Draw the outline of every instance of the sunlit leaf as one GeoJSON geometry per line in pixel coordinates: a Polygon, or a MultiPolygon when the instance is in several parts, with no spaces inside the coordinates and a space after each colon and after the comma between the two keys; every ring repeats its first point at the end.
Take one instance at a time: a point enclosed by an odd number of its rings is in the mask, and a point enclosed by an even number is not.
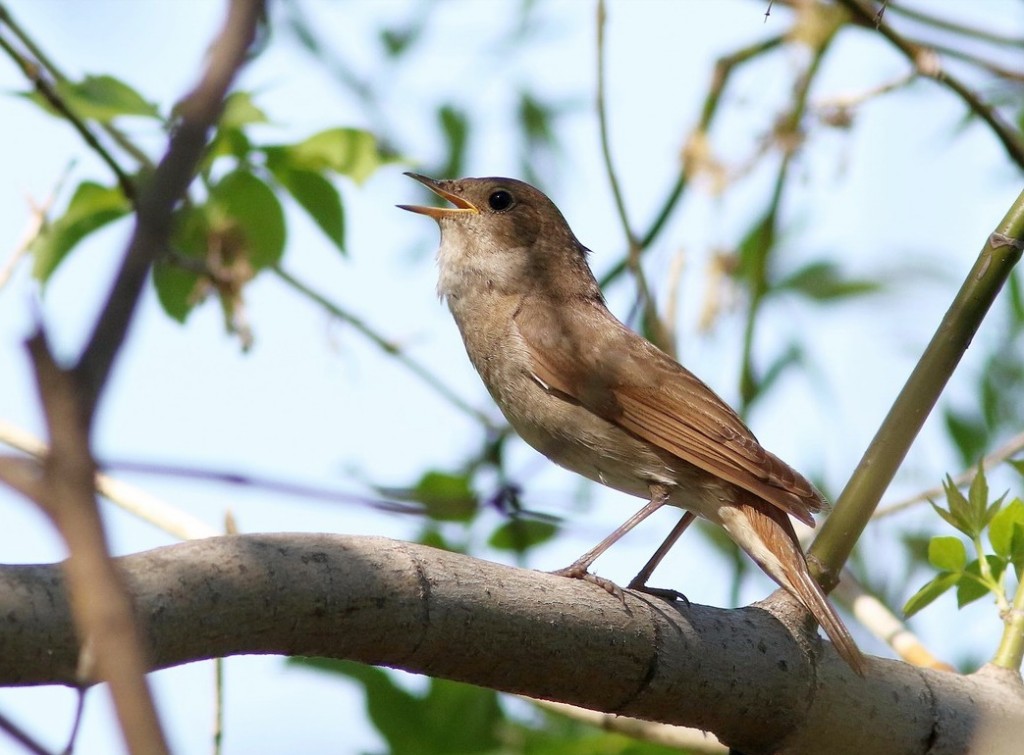
{"type": "Polygon", "coordinates": [[[1019,499],[1015,499],[992,517],[988,531],[989,540],[996,554],[1004,558],[1013,558],[1017,550],[1024,550],[1024,503],[1019,499]]]}
{"type": "Polygon", "coordinates": [[[959,574],[951,573],[944,573],[938,575],[927,583],[913,596],[907,601],[903,608],[903,612],[907,618],[917,613],[957,584],[961,578],[959,574]]]}
{"type": "Polygon", "coordinates": [[[963,570],[967,562],[967,555],[965,546],[959,538],[951,536],[940,536],[931,539],[928,549],[928,559],[930,564],[939,570],[953,572],[959,572],[963,570]]]}
{"type": "Polygon", "coordinates": [[[351,128],[334,128],[320,132],[297,144],[277,147],[286,151],[288,163],[294,168],[303,168],[317,172],[328,170],[350,177],[358,183],[363,181],[386,162],[379,151],[375,137],[367,131],[351,128]]]}
{"type": "Polygon", "coordinates": [[[34,259],[33,273],[39,280],[46,282],[66,256],[82,239],[107,224],[129,213],[132,207],[119,188],[106,187],[90,182],[84,182],[78,186],[63,215],[45,227],[32,243],[30,249],[34,259]]]}
{"type": "Polygon", "coordinates": [[[254,104],[251,93],[242,91],[237,91],[230,94],[225,101],[223,111],[218,126],[222,129],[238,129],[254,123],[267,123],[268,119],[264,111],[254,104]]]}
{"type": "Polygon", "coordinates": [[[160,117],[157,106],[146,101],[138,92],[125,83],[109,75],[88,76],[79,82],[63,81],[57,84],[57,90],[73,112],[83,118],[103,122],[108,122],[120,116],[160,117]]]}

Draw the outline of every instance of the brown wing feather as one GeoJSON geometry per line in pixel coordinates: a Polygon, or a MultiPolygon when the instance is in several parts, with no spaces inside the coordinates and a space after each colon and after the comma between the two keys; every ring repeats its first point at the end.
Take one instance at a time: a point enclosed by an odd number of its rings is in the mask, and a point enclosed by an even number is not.
{"type": "Polygon", "coordinates": [[[599,302],[587,309],[572,307],[556,311],[525,301],[515,316],[515,324],[528,350],[536,379],[627,431],[704,470],[753,493],[813,527],[812,512],[820,511],[826,505],[814,487],[796,471],[762,447],[737,414],[697,377],[613,318],[599,302]]]}

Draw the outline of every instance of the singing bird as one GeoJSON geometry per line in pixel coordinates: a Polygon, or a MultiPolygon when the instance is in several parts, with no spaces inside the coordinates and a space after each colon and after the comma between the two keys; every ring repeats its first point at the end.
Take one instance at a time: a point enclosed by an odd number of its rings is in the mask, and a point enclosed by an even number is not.
{"type": "Polygon", "coordinates": [[[438,294],[446,301],[460,331],[469,358],[509,423],[526,442],[557,464],[604,485],[650,501],[638,513],[560,574],[609,584],[588,574],[591,563],[623,534],[666,503],[689,512],[631,587],[643,587],[655,563],[696,514],[718,525],[778,584],[793,594],[823,628],[839,653],[857,673],[863,674],[864,659],[848,631],[810,573],[789,516],[814,526],[812,515],[828,506],[819,492],[799,473],[761,446],[737,414],[694,374],[612,316],[587,261],[588,250],[579,242],[555,204],[538,189],[515,179],[495,177],[440,180],[407,174],[454,205],[446,208],[404,205],[400,208],[432,217],[440,227],[438,294]]]}

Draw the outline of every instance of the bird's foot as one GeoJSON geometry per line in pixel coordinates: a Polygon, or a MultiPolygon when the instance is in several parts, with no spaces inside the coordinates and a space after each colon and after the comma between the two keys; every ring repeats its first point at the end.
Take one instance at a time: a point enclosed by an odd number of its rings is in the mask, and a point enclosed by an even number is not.
{"type": "Polygon", "coordinates": [[[624,592],[622,588],[610,580],[598,576],[587,571],[585,567],[574,564],[566,568],[555,570],[549,573],[559,576],[582,580],[597,585],[624,603],[625,599],[624,592]]]}
{"type": "Polygon", "coordinates": [[[690,602],[686,595],[676,590],[668,588],[659,588],[647,586],[645,582],[643,582],[638,579],[635,579],[627,585],[627,589],[651,595],[662,599],[668,602],[674,602],[680,599],[689,608],[690,602]]]}

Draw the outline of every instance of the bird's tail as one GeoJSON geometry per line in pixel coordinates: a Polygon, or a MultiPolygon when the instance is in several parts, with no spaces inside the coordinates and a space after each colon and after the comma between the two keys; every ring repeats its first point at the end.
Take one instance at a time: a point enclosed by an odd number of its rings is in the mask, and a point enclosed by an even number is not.
{"type": "Polygon", "coordinates": [[[766,573],[798,599],[823,629],[840,655],[858,675],[863,676],[865,669],[864,657],[841,619],[826,598],[824,592],[808,571],[805,558],[791,522],[785,513],[760,499],[738,501],[738,515],[722,522],[735,541],[759,564],[766,573]]]}

